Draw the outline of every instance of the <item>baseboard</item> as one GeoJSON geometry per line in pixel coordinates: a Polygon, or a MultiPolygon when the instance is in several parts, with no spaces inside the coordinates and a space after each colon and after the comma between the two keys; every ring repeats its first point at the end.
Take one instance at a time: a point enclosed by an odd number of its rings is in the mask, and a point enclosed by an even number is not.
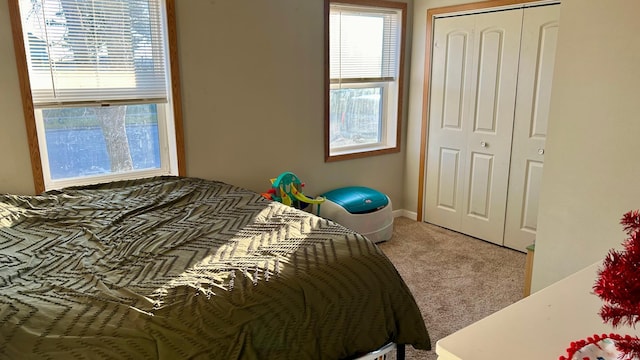
{"type": "Polygon", "coordinates": [[[417,220],[417,213],[403,209],[399,209],[397,210],[393,210],[392,213],[394,218],[399,217],[404,217],[408,218],[412,220],[417,220]]]}

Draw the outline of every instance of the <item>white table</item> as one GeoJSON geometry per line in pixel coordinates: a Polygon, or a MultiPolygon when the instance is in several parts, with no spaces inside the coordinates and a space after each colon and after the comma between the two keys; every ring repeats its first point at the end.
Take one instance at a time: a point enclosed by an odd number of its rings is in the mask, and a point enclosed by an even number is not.
{"type": "Polygon", "coordinates": [[[570,346],[571,341],[585,339],[593,334],[612,333],[640,335],[640,326],[635,330],[629,327],[620,327],[614,330],[609,324],[604,324],[598,313],[603,303],[599,297],[591,292],[597,278],[597,271],[602,265],[598,262],[540,291],[440,340],[436,344],[436,352],[439,360],[482,360],[513,359],[526,360],[557,359],[562,355],[566,356],[566,348],[570,346]]]}

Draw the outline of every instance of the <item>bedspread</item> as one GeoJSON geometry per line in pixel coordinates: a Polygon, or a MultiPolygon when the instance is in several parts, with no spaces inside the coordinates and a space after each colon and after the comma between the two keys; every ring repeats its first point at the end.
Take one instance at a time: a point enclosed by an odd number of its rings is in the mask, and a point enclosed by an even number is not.
{"type": "Polygon", "coordinates": [[[128,359],[340,359],[362,354],[390,341],[428,349],[429,339],[419,309],[406,285],[381,250],[366,238],[330,221],[262,198],[259,194],[221,182],[181,177],[159,177],[50,191],[37,196],[0,195],[0,358],[33,359],[109,358],[128,359]]]}

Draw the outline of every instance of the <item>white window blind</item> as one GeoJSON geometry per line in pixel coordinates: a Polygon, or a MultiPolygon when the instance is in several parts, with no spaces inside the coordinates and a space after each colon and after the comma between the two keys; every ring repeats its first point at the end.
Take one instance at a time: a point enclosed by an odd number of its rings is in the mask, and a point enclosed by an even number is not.
{"type": "Polygon", "coordinates": [[[330,51],[329,57],[330,77],[332,83],[348,83],[374,81],[395,81],[397,77],[400,42],[401,12],[387,9],[337,4],[331,4],[329,17],[330,39],[329,37],[330,51]]]}
{"type": "Polygon", "coordinates": [[[20,5],[33,100],[36,107],[75,105],[95,102],[102,103],[153,103],[166,102],[168,97],[167,58],[162,34],[163,16],[161,0],[21,0],[20,5]]]}

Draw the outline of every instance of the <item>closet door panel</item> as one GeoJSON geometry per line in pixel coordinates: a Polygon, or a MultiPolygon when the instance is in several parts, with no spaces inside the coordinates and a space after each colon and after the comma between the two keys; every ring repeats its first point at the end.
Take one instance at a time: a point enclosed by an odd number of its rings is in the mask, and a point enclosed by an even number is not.
{"type": "Polygon", "coordinates": [[[467,199],[468,216],[472,216],[486,221],[489,220],[491,203],[490,202],[492,184],[493,162],[494,158],[491,154],[475,153],[471,153],[471,173],[469,185],[469,196],[467,199]]]}
{"type": "Polygon", "coordinates": [[[522,9],[473,15],[476,21],[474,43],[472,88],[469,94],[469,103],[472,121],[468,130],[466,156],[469,160],[465,165],[464,209],[461,226],[461,232],[501,245],[503,241],[513,123],[522,19],[522,9]]]}
{"type": "Polygon", "coordinates": [[[504,245],[517,250],[526,251],[526,247],[534,243],[537,229],[538,197],[542,175],[554,64],[560,5],[553,5],[524,9],[523,28],[515,114],[509,189],[505,226],[504,245]]]}
{"type": "Polygon", "coordinates": [[[469,34],[465,32],[454,32],[448,36],[446,40],[445,59],[443,59],[446,65],[443,89],[443,108],[441,129],[446,129],[459,131],[462,130],[462,123],[464,96],[465,85],[467,81],[466,77],[467,69],[465,54],[468,49],[469,34]]]}
{"type": "Polygon", "coordinates": [[[466,164],[466,145],[470,120],[468,106],[472,72],[473,35],[474,21],[473,17],[456,17],[435,20],[435,26],[432,57],[433,70],[431,74],[430,104],[429,115],[430,120],[426,175],[425,221],[459,231],[462,207],[464,181],[461,175],[466,164]]]}
{"type": "Polygon", "coordinates": [[[504,32],[496,29],[491,29],[480,34],[478,65],[477,97],[475,103],[474,131],[492,134],[496,134],[496,122],[498,107],[498,103],[501,69],[501,55],[503,51],[502,42],[505,36],[504,32]]]}
{"type": "Polygon", "coordinates": [[[527,162],[523,198],[522,204],[524,205],[521,210],[522,212],[520,228],[524,231],[533,234],[535,234],[537,227],[538,201],[542,176],[543,164],[542,162],[528,160],[527,162]]]}
{"type": "Polygon", "coordinates": [[[437,202],[438,208],[454,212],[457,210],[459,193],[457,184],[458,180],[458,173],[460,168],[459,164],[460,160],[460,149],[453,149],[441,148],[440,151],[438,175],[437,202]]]}
{"type": "MultiPolygon", "coordinates": [[[[549,21],[539,27],[538,31],[539,39],[540,40],[536,49],[538,58],[536,63],[534,85],[531,102],[531,113],[530,132],[529,137],[544,141],[546,138],[552,85],[552,81],[556,52],[556,47],[558,32],[558,21],[556,16],[555,20],[549,21]]],[[[559,7],[557,7],[541,10],[537,8],[536,12],[544,13],[546,18],[546,13],[559,12],[559,7]]]]}

